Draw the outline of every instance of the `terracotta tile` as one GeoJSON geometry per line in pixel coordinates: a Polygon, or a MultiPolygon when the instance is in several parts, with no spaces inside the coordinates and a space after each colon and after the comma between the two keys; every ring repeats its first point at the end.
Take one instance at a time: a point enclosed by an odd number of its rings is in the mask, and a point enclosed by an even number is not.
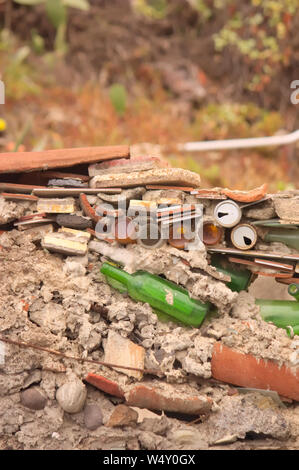
{"type": "Polygon", "coordinates": [[[7,192],[7,193],[30,194],[33,190],[34,189],[46,189],[46,187],[44,186],[29,185],[6,183],[0,183],[0,191],[7,192]]]}
{"type": "Polygon", "coordinates": [[[263,185],[250,191],[237,191],[226,189],[222,189],[222,193],[226,195],[229,198],[235,201],[241,202],[248,203],[262,199],[267,193],[267,184],[263,184],[263,185]]]}
{"type": "Polygon", "coordinates": [[[178,385],[164,384],[164,387],[154,384],[140,384],[134,386],[129,392],[125,394],[127,403],[129,405],[147,409],[174,412],[195,415],[209,412],[212,405],[212,400],[206,396],[202,396],[189,393],[185,393],[187,387],[178,385]]]}
{"type": "Polygon", "coordinates": [[[102,391],[106,393],[116,397],[122,398],[124,397],[124,393],[120,386],[115,382],[108,379],[103,376],[92,373],[88,373],[87,377],[84,380],[102,391]]]}
{"type": "Polygon", "coordinates": [[[26,194],[7,193],[2,193],[0,194],[4,199],[12,201],[27,201],[34,202],[38,200],[38,197],[32,195],[26,194]]]}
{"type": "MultiPolygon", "coordinates": [[[[42,188],[40,189],[33,189],[33,194],[40,197],[68,197],[66,196],[78,197],[82,194],[91,195],[97,195],[100,191],[95,189],[89,188],[42,188]]],[[[101,188],[102,193],[117,194],[122,192],[121,188],[101,188]]]]}
{"type": "Polygon", "coordinates": [[[128,146],[105,146],[101,147],[93,147],[66,149],[50,150],[38,152],[12,152],[0,154],[0,173],[17,173],[36,170],[45,170],[57,168],[64,168],[84,163],[90,163],[119,158],[128,158],[130,155],[130,150],[128,146]]]}
{"type": "Polygon", "coordinates": [[[80,205],[84,214],[88,217],[91,218],[96,224],[101,218],[101,217],[97,215],[95,211],[89,203],[86,195],[82,193],[79,197],[80,205]]]}
{"type": "Polygon", "coordinates": [[[254,388],[277,391],[281,395],[299,401],[299,367],[290,367],[286,364],[280,365],[272,361],[263,360],[252,355],[239,352],[232,349],[218,342],[214,346],[212,360],[212,374],[215,379],[235,385],[254,388]]]}
{"type": "Polygon", "coordinates": [[[37,218],[38,219],[42,218],[46,218],[46,213],[34,213],[32,214],[20,217],[18,220],[18,222],[22,222],[32,220],[37,218]]]}

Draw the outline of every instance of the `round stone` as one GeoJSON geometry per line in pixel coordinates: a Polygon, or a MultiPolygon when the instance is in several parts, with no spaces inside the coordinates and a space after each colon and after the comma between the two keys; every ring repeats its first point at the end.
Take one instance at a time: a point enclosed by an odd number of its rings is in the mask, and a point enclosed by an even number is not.
{"type": "Polygon", "coordinates": [[[85,385],[79,380],[77,381],[67,382],[58,389],[56,393],[56,398],[59,404],[63,410],[69,413],[77,413],[81,411],[84,405],[86,398],[87,394],[85,385]]]}
{"type": "Polygon", "coordinates": [[[41,391],[35,387],[32,387],[21,392],[21,401],[22,405],[30,409],[35,410],[41,410],[45,407],[47,402],[47,398],[43,395],[41,391]]]}
{"type": "Polygon", "coordinates": [[[84,410],[84,422],[86,427],[90,430],[94,430],[96,429],[103,424],[103,418],[101,410],[98,405],[92,404],[94,405],[86,405],[85,409],[84,410]]]}

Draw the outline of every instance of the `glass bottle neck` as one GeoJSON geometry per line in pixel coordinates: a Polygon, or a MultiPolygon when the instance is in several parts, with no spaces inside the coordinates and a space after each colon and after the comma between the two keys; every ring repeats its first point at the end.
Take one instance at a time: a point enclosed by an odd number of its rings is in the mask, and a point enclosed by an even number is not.
{"type": "Polygon", "coordinates": [[[114,279],[120,282],[125,285],[127,285],[129,280],[131,279],[131,275],[123,270],[112,265],[108,263],[104,263],[101,269],[101,273],[114,279]]]}

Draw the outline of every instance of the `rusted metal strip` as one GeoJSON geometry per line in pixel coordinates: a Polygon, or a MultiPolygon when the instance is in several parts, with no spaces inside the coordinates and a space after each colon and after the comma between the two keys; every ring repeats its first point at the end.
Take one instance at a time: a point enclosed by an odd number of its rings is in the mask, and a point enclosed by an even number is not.
{"type": "Polygon", "coordinates": [[[8,338],[1,335],[0,337],[0,341],[5,343],[18,346],[23,348],[32,349],[48,353],[49,354],[58,356],[67,359],[74,360],[78,362],[85,362],[104,366],[110,368],[116,368],[136,371],[144,373],[157,375],[162,373],[160,371],[152,369],[146,369],[136,368],[128,366],[113,364],[101,361],[97,361],[85,358],[82,358],[65,354],[59,351],[47,348],[29,343],[8,338]]]}

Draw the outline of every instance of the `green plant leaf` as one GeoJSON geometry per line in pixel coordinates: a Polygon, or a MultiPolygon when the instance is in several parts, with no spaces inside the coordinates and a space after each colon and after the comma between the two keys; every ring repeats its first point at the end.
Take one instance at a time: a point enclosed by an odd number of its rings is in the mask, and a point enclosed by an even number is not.
{"type": "Polygon", "coordinates": [[[59,26],[66,23],[67,13],[65,5],[64,5],[62,0],[46,0],[46,11],[49,19],[55,28],[58,29],[59,26]]]}
{"type": "Polygon", "coordinates": [[[66,23],[62,23],[58,26],[55,39],[55,49],[58,53],[63,55],[67,53],[68,47],[66,40],[66,23]]]}
{"type": "Polygon", "coordinates": [[[63,2],[65,6],[79,9],[83,11],[88,11],[90,7],[88,0],[63,0],[63,2]]]}
{"type": "Polygon", "coordinates": [[[39,54],[43,54],[45,50],[45,43],[44,38],[37,33],[36,30],[32,30],[31,33],[31,40],[33,49],[35,53],[39,54]]]}
{"type": "Polygon", "coordinates": [[[115,84],[110,87],[109,94],[110,99],[113,106],[116,112],[121,116],[123,115],[126,109],[127,99],[127,94],[126,90],[124,86],[120,84],[115,84]]]}
{"type": "Polygon", "coordinates": [[[40,4],[45,3],[46,0],[14,0],[14,2],[21,5],[32,6],[40,4]]]}

